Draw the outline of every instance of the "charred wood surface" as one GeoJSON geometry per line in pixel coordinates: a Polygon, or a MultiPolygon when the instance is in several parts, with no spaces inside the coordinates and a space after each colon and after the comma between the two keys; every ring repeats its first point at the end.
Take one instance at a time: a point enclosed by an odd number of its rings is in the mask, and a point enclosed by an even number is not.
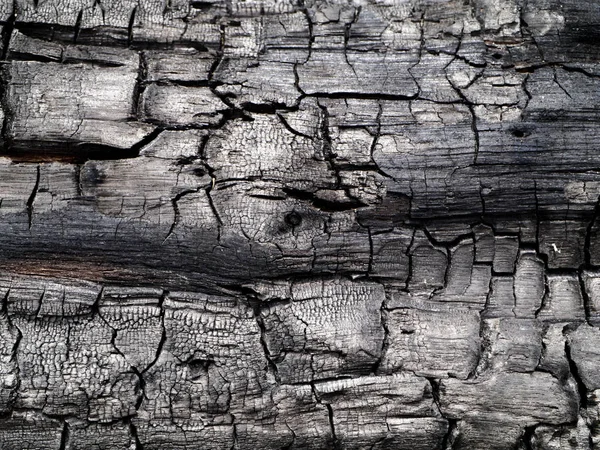
{"type": "Polygon", "coordinates": [[[246,0],[0,0],[0,102],[0,449],[440,449],[591,449],[600,445],[600,222],[600,4],[591,0],[246,0]]]}

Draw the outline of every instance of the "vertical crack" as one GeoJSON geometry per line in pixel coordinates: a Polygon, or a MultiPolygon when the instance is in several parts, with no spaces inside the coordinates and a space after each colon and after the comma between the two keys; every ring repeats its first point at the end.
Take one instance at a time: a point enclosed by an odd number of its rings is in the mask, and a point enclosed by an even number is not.
{"type": "Polygon", "coordinates": [[[584,409],[588,407],[587,389],[579,373],[578,367],[572,357],[571,351],[571,347],[568,338],[565,341],[565,355],[567,359],[571,375],[575,381],[577,386],[579,398],[580,409],[584,409]]]}
{"type": "Polygon", "coordinates": [[[537,425],[532,425],[534,426],[526,426],[521,437],[521,443],[522,443],[525,450],[534,450],[533,443],[533,439],[535,431],[535,429],[537,425]]]}
{"type": "Polygon", "coordinates": [[[452,450],[458,433],[457,425],[458,423],[458,419],[449,418],[444,415],[442,411],[440,399],[439,380],[430,377],[426,377],[430,384],[433,401],[439,413],[442,417],[448,421],[448,428],[443,438],[442,443],[441,450],[452,450]]]}
{"type": "Polygon", "coordinates": [[[78,14],[75,25],[74,30],[73,43],[76,44],[81,30],[83,13],[83,9],[81,9],[78,14]]]}
{"type": "Polygon", "coordinates": [[[147,86],[148,72],[146,57],[145,52],[140,52],[139,55],[138,71],[136,81],[133,92],[132,111],[132,117],[137,120],[141,120],[143,115],[143,110],[142,106],[143,102],[143,94],[147,86]]]}
{"type": "Polygon", "coordinates": [[[414,246],[417,229],[416,230],[416,226],[413,230],[410,243],[406,248],[405,255],[408,259],[407,277],[405,281],[405,285],[403,289],[404,292],[410,292],[409,288],[413,275],[414,270],[413,263],[414,265],[413,256],[413,250],[414,252],[413,246],[414,246]]]}
{"type": "Polygon", "coordinates": [[[448,428],[446,433],[443,438],[442,443],[441,450],[453,450],[454,447],[455,437],[458,433],[458,419],[446,419],[448,422],[448,428]]]}
{"type": "Polygon", "coordinates": [[[281,382],[277,366],[273,360],[268,346],[267,337],[267,332],[265,324],[261,314],[260,300],[252,295],[247,295],[248,304],[249,304],[253,311],[254,318],[259,329],[260,335],[259,339],[267,364],[267,369],[271,370],[278,384],[281,382]]]}
{"type": "Polygon", "coordinates": [[[135,20],[138,6],[136,5],[133,9],[131,13],[128,25],[128,47],[132,47],[133,39],[134,35],[133,30],[135,24],[135,20]]]}
{"type": "Polygon", "coordinates": [[[178,202],[181,198],[188,194],[198,192],[199,189],[188,189],[178,194],[171,199],[172,206],[174,213],[174,218],[172,223],[168,231],[166,236],[163,241],[163,244],[168,240],[173,233],[177,225],[180,221],[181,217],[178,202]]]}
{"type": "Polygon", "coordinates": [[[137,428],[134,424],[130,417],[128,420],[130,434],[134,441],[135,446],[135,450],[143,450],[143,446],[140,441],[137,428]]]}
{"type": "Polygon", "coordinates": [[[28,229],[32,229],[33,209],[33,205],[39,188],[40,176],[40,166],[38,163],[36,174],[36,179],[34,187],[27,201],[26,206],[28,217],[28,229]]]}
{"type": "Polygon", "coordinates": [[[578,277],[582,298],[585,316],[586,323],[592,327],[591,318],[591,308],[592,302],[586,289],[585,282],[583,275],[583,271],[580,269],[578,272],[578,277]]]}
{"type": "Polygon", "coordinates": [[[382,362],[387,352],[389,345],[389,332],[390,332],[388,324],[388,312],[386,308],[386,299],[384,299],[380,307],[381,326],[382,326],[384,333],[381,346],[380,355],[375,362],[372,367],[371,371],[374,375],[378,375],[379,370],[382,362]]]}
{"type": "MultiPolygon", "coordinates": [[[[446,72],[445,77],[452,88],[460,98],[462,102],[468,109],[471,115],[471,129],[473,133],[474,141],[474,155],[473,164],[477,164],[477,160],[479,155],[480,145],[480,140],[479,131],[477,125],[477,119],[473,103],[469,101],[460,88],[455,85],[448,76],[446,72]]],[[[471,81],[474,82],[475,80],[471,81]]]]}
{"type": "Polygon", "coordinates": [[[235,416],[232,414],[230,414],[232,419],[233,439],[232,445],[230,449],[230,450],[234,450],[238,449],[238,441],[237,426],[235,422],[235,416]]]}
{"type": "Polygon", "coordinates": [[[330,427],[331,432],[333,441],[333,449],[336,450],[340,450],[343,448],[336,434],[334,422],[334,413],[331,404],[327,403],[325,403],[326,408],[327,408],[330,427]]]}
{"type": "Polygon", "coordinates": [[[322,110],[320,125],[320,134],[323,144],[323,157],[328,163],[336,178],[336,189],[339,189],[343,185],[339,167],[335,164],[335,159],[337,156],[332,149],[332,140],[329,129],[329,112],[326,106],[317,102],[318,107],[322,110]]]}
{"type": "Polygon", "coordinates": [[[159,300],[157,305],[160,309],[161,337],[158,344],[154,359],[141,371],[141,375],[145,374],[145,373],[155,365],[159,358],[162,352],[165,343],[167,339],[167,334],[165,324],[165,313],[164,302],[165,298],[169,295],[169,291],[164,290],[159,300]]]}
{"type": "Polygon", "coordinates": [[[60,443],[59,450],[66,450],[67,447],[69,443],[70,432],[68,423],[66,420],[63,425],[63,429],[61,435],[61,439],[60,443]]]}
{"type": "Polygon", "coordinates": [[[586,229],[585,239],[584,244],[584,263],[585,267],[592,267],[591,240],[593,229],[597,219],[600,215],[600,197],[599,197],[594,208],[592,216],[590,220],[586,229]]]}
{"type": "Polygon", "coordinates": [[[208,163],[208,159],[206,155],[206,147],[209,141],[210,135],[208,135],[203,138],[198,151],[201,161],[206,169],[208,174],[211,178],[211,182],[205,189],[209,205],[218,223],[218,230],[217,241],[220,241],[221,229],[224,223],[214,203],[211,193],[215,186],[216,182],[215,169],[208,163]]]}
{"type": "MultiPolygon", "coordinates": [[[[1,56],[1,60],[6,61],[9,53],[10,41],[15,26],[16,18],[16,13],[13,13],[8,19],[4,25],[0,36],[2,48],[1,56]]],[[[14,3],[16,7],[16,2],[14,2],[14,3]]]]}
{"type": "Polygon", "coordinates": [[[358,79],[358,76],[356,72],[353,64],[349,61],[348,56],[348,45],[350,37],[352,25],[356,23],[360,15],[362,8],[363,7],[359,6],[354,10],[353,18],[351,22],[345,24],[344,31],[344,56],[346,64],[351,68],[356,78],[358,79]]]}
{"type": "Polygon", "coordinates": [[[301,8],[302,13],[304,14],[307,21],[307,26],[309,34],[308,49],[307,57],[303,64],[304,64],[310,60],[312,54],[314,39],[315,38],[314,33],[314,25],[312,21],[308,7],[306,5],[304,0],[299,0],[298,3],[301,8]]]}

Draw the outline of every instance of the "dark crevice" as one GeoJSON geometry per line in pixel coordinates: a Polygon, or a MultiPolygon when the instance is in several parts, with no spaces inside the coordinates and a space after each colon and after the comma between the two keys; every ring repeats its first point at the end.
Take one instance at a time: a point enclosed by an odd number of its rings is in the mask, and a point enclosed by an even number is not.
{"type": "Polygon", "coordinates": [[[13,51],[10,51],[9,55],[7,56],[7,60],[14,61],[27,61],[49,63],[54,63],[65,62],[67,61],[62,61],[60,57],[55,57],[43,55],[29,53],[25,53],[13,51]]]}
{"type": "Polygon", "coordinates": [[[577,275],[579,281],[580,289],[582,296],[583,305],[585,314],[585,318],[588,325],[592,326],[592,323],[590,322],[591,316],[591,306],[593,303],[586,288],[583,273],[581,269],[577,275]]]}
{"type": "Polygon", "coordinates": [[[172,207],[174,212],[174,218],[165,238],[164,237],[163,243],[169,239],[173,233],[176,227],[180,220],[180,212],[178,202],[184,196],[189,194],[198,192],[199,188],[193,189],[186,190],[178,194],[174,197],[171,200],[172,207]]]}
{"type": "Polygon", "coordinates": [[[82,19],[83,15],[83,10],[84,9],[80,10],[76,19],[75,28],[74,30],[73,43],[76,44],[81,30],[82,19]]]}
{"type": "Polygon", "coordinates": [[[443,438],[442,443],[441,450],[454,450],[455,436],[458,432],[458,419],[447,419],[448,423],[448,428],[443,438]]]}
{"type": "Polygon", "coordinates": [[[38,163],[36,170],[36,179],[34,187],[27,201],[26,205],[28,217],[28,228],[31,229],[33,221],[33,207],[37,193],[38,193],[40,180],[40,167],[38,163]]]}
{"type": "MultiPolygon", "coordinates": [[[[146,396],[145,394],[146,382],[144,378],[142,373],[135,367],[131,365],[131,370],[136,376],[138,380],[134,389],[138,397],[136,401],[134,406],[136,411],[138,411],[143,401],[146,396]]],[[[115,330],[112,343],[116,350],[117,348],[114,341],[116,334],[116,330],[115,330]]],[[[119,351],[119,352],[125,359],[125,356],[119,351]]]]}
{"type": "Polygon", "coordinates": [[[268,346],[266,325],[265,324],[261,312],[262,308],[261,301],[255,296],[253,291],[249,289],[244,289],[249,306],[252,308],[255,320],[260,332],[260,336],[259,340],[267,363],[267,368],[271,370],[277,382],[281,384],[281,382],[277,366],[273,360],[271,353],[268,346]]]}
{"type": "Polygon", "coordinates": [[[230,450],[236,450],[240,447],[238,447],[238,442],[239,440],[237,430],[237,426],[235,422],[235,417],[233,414],[229,414],[231,415],[232,422],[232,426],[233,442],[231,447],[230,450]]]}
{"type": "Polygon", "coordinates": [[[378,100],[396,100],[403,101],[418,100],[418,93],[412,95],[390,94],[374,93],[372,94],[368,93],[346,92],[337,92],[333,93],[327,92],[314,92],[316,93],[304,94],[307,97],[312,97],[334,99],[355,99],[378,100]]]}
{"type": "Polygon", "coordinates": [[[61,439],[60,443],[59,450],[66,450],[69,442],[69,434],[70,436],[68,422],[65,421],[63,425],[63,429],[61,435],[61,439]]]}
{"type": "Polygon", "coordinates": [[[209,10],[215,6],[215,3],[207,1],[191,0],[190,5],[191,8],[196,9],[202,10],[204,11],[209,10]]]}
{"type": "Polygon", "coordinates": [[[380,351],[380,355],[372,366],[371,371],[374,375],[378,375],[381,364],[387,352],[389,345],[389,333],[390,331],[388,325],[388,312],[386,308],[386,303],[385,299],[382,303],[380,308],[381,324],[384,334],[380,351]]]}
{"type": "MultiPolygon", "coordinates": [[[[371,275],[373,270],[374,251],[373,234],[371,228],[372,227],[366,227],[367,232],[368,236],[369,246],[369,257],[367,271],[367,277],[371,275]]],[[[383,308],[383,303],[382,306],[383,308]]]]}
{"type": "Polygon", "coordinates": [[[283,110],[290,111],[294,111],[298,109],[296,106],[290,107],[283,103],[271,102],[273,103],[261,103],[245,102],[240,105],[243,110],[251,113],[270,114],[275,114],[279,111],[283,110]]]}
{"type": "Polygon", "coordinates": [[[277,113],[277,116],[282,124],[288,131],[297,136],[311,140],[313,140],[313,137],[298,131],[293,128],[285,118],[282,114],[277,113]]]}
{"type": "Polygon", "coordinates": [[[571,348],[568,337],[565,341],[565,353],[569,366],[570,372],[573,378],[576,383],[579,396],[580,409],[584,409],[588,407],[587,389],[579,373],[579,370],[575,362],[572,357],[571,348]]]}
{"type": "Polygon", "coordinates": [[[433,401],[440,415],[448,421],[448,428],[443,438],[441,449],[444,450],[451,450],[454,448],[456,437],[458,433],[457,426],[459,420],[446,417],[442,411],[440,397],[440,381],[431,377],[426,377],[429,382],[433,401]]]}
{"type": "Polygon", "coordinates": [[[133,92],[132,107],[133,109],[132,114],[132,118],[137,120],[141,120],[143,116],[142,106],[143,102],[143,94],[146,88],[147,84],[147,79],[148,71],[147,64],[144,52],[139,52],[139,59],[138,72],[133,92]]]}
{"type": "Polygon", "coordinates": [[[311,18],[309,9],[304,0],[298,0],[298,4],[301,8],[301,10],[304,15],[307,22],[308,34],[309,34],[308,47],[307,57],[304,63],[308,62],[311,58],[313,46],[315,38],[314,31],[314,25],[311,18]]]}
{"type": "Polygon", "coordinates": [[[327,403],[325,403],[326,408],[327,408],[330,427],[332,438],[332,440],[333,450],[341,450],[343,447],[336,434],[334,422],[334,413],[331,404],[327,403]]]}
{"type": "Polygon", "coordinates": [[[161,86],[170,86],[193,87],[198,87],[196,88],[205,87],[210,87],[208,80],[189,80],[167,79],[160,79],[151,83],[161,86]]]}
{"type": "Polygon", "coordinates": [[[92,317],[94,317],[100,313],[100,302],[103,296],[104,290],[104,286],[102,286],[94,302],[90,307],[90,312],[92,317]]]}
{"type": "Polygon", "coordinates": [[[568,72],[574,72],[579,73],[591,78],[600,78],[600,74],[595,74],[588,71],[582,68],[572,66],[564,65],[560,65],[560,67],[564,70],[568,72]]]}
{"type": "Polygon", "coordinates": [[[222,111],[217,111],[222,113],[222,120],[215,126],[212,128],[221,128],[229,121],[239,119],[246,121],[254,121],[254,119],[250,116],[244,110],[239,108],[231,102],[229,95],[218,91],[217,87],[223,84],[220,80],[215,80],[215,75],[224,58],[225,38],[226,25],[222,24],[220,26],[220,42],[218,50],[216,52],[216,57],[208,72],[207,80],[207,84],[213,94],[221,100],[228,108],[222,111]]]}
{"type": "MultiPolygon", "coordinates": [[[[211,42],[204,44],[192,39],[187,39],[183,36],[176,40],[154,41],[150,39],[134,39],[134,29],[138,12],[136,8],[136,16],[130,14],[128,27],[97,25],[89,28],[77,27],[77,25],[60,25],[56,23],[38,22],[22,22],[14,20],[11,24],[12,17],[5,22],[5,29],[9,23],[18,31],[31,38],[59,44],[73,45],[77,33],[76,45],[86,45],[103,46],[115,48],[131,48],[137,50],[172,50],[176,48],[192,48],[200,52],[207,52],[215,49],[211,42]]],[[[105,9],[101,9],[103,18],[106,14],[105,9]]]]}
{"type": "Polygon", "coordinates": [[[523,446],[525,450],[534,450],[533,443],[533,439],[535,431],[535,429],[537,425],[532,425],[534,426],[526,426],[520,439],[523,446]]]}
{"type": "Polygon", "coordinates": [[[0,36],[2,47],[1,60],[4,61],[6,60],[9,52],[10,41],[13,31],[15,27],[16,19],[16,15],[13,13],[9,18],[3,27],[0,36]]]}
{"type": "Polygon", "coordinates": [[[145,374],[149,370],[156,364],[161,354],[167,339],[167,332],[165,324],[165,313],[164,302],[165,298],[169,295],[169,291],[164,290],[160,298],[157,305],[160,309],[161,338],[158,344],[154,359],[141,371],[141,375],[145,374]]]}
{"type": "Polygon", "coordinates": [[[214,168],[208,164],[208,159],[206,153],[206,147],[208,144],[210,137],[211,136],[207,135],[203,139],[198,150],[198,155],[211,179],[211,183],[204,189],[207,197],[210,208],[217,221],[218,225],[218,230],[217,241],[220,241],[221,229],[224,224],[217,209],[212,197],[212,192],[215,187],[216,181],[216,177],[214,168]]]}
{"type": "Polygon", "coordinates": [[[131,47],[133,43],[134,32],[133,32],[137,10],[137,6],[135,6],[132,11],[130,17],[128,25],[127,43],[128,47],[131,47]]]}
{"type": "Polygon", "coordinates": [[[323,212],[336,212],[353,210],[359,208],[367,207],[367,205],[358,200],[350,198],[344,202],[336,202],[316,197],[314,193],[306,191],[290,188],[284,188],[283,191],[288,197],[298,200],[310,202],[315,208],[323,212]]]}
{"type": "Polygon", "coordinates": [[[344,56],[346,64],[351,68],[356,78],[358,78],[358,76],[353,65],[350,61],[348,57],[348,46],[350,39],[352,26],[358,21],[360,14],[362,10],[362,6],[358,6],[354,9],[353,18],[350,23],[346,23],[344,27],[344,56]]]}
{"type": "Polygon", "coordinates": [[[333,152],[332,143],[329,127],[329,112],[326,106],[316,102],[321,111],[319,128],[322,145],[323,157],[328,163],[331,170],[335,173],[336,179],[336,187],[340,188],[342,184],[342,180],[340,174],[340,169],[337,167],[335,159],[338,156],[333,152]]]}
{"type": "Polygon", "coordinates": [[[75,164],[82,164],[90,160],[114,160],[129,159],[138,157],[141,150],[157,138],[165,129],[160,127],[157,127],[130,148],[120,148],[102,144],[36,141],[34,142],[22,141],[4,148],[0,152],[0,156],[4,156],[9,158],[14,162],[30,163],[59,162],[75,164]]]}
{"type": "Polygon", "coordinates": [[[130,434],[134,441],[135,446],[135,450],[143,450],[143,446],[139,438],[137,429],[130,417],[128,420],[130,434]]]}
{"type": "Polygon", "coordinates": [[[592,267],[592,255],[591,250],[592,238],[592,234],[594,230],[594,226],[597,220],[600,215],[600,197],[595,205],[594,210],[592,216],[589,221],[586,230],[584,245],[584,267],[592,267]]]}
{"type": "Polygon", "coordinates": [[[404,254],[407,258],[408,263],[407,272],[407,276],[405,281],[404,286],[401,290],[405,292],[410,292],[410,286],[412,279],[414,271],[414,266],[413,255],[415,240],[417,229],[413,229],[410,242],[406,248],[404,254]]]}

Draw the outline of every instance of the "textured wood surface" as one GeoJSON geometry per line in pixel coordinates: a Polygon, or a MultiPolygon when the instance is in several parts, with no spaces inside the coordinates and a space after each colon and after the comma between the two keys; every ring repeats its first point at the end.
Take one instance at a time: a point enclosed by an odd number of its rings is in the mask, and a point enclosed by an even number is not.
{"type": "Polygon", "coordinates": [[[0,0],[1,118],[0,167],[0,449],[397,449],[401,450],[586,449],[600,447],[600,206],[600,3],[589,0],[0,0]]]}

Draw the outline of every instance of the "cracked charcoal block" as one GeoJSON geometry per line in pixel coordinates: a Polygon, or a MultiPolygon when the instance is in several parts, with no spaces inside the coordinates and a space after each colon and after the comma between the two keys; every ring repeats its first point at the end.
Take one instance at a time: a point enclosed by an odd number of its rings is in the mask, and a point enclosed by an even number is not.
{"type": "Polygon", "coordinates": [[[586,317],[590,324],[597,326],[600,322],[599,320],[600,300],[600,274],[595,271],[584,271],[582,275],[582,279],[584,283],[584,291],[587,297],[585,304],[587,310],[586,317]]]}
{"type": "Polygon", "coordinates": [[[265,325],[265,338],[267,347],[284,382],[293,383],[305,382],[347,374],[368,374],[380,356],[384,332],[381,322],[380,308],[384,299],[384,292],[380,285],[369,283],[351,283],[341,280],[324,281],[320,284],[308,283],[293,285],[292,296],[288,303],[268,305],[260,313],[265,325]]]}
{"type": "Polygon", "coordinates": [[[192,48],[185,48],[177,51],[167,51],[155,50],[142,53],[146,67],[148,81],[156,82],[163,81],[196,82],[198,83],[207,82],[211,68],[214,63],[215,59],[203,52],[200,52],[192,48]]]}
{"type": "Polygon", "coordinates": [[[516,317],[517,304],[516,302],[515,281],[513,277],[505,276],[495,276],[491,279],[489,296],[487,298],[486,307],[482,314],[483,317],[487,318],[510,317],[516,317]]]}
{"type": "Polygon", "coordinates": [[[389,312],[388,319],[389,338],[387,351],[382,361],[382,369],[388,373],[392,373],[397,370],[407,370],[423,376],[440,378],[450,376],[463,379],[468,377],[476,368],[480,353],[479,342],[479,316],[477,312],[455,310],[447,311],[422,311],[414,309],[399,309],[389,312]]]}
{"type": "Polygon", "coordinates": [[[587,223],[580,221],[548,222],[544,221],[540,223],[540,252],[548,257],[548,268],[571,268],[576,269],[582,264],[584,257],[584,244],[587,227],[587,223]]]}
{"type": "Polygon", "coordinates": [[[95,422],[111,422],[131,415],[135,409],[139,388],[139,381],[123,356],[113,353],[114,347],[111,341],[112,330],[99,318],[58,318],[48,317],[40,319],[17,317],[12,321],[22,334],[17,355],[20,382],[14,406],[19,408],[38,409],[48,415],[70,415],[95,422]],[[79,376],[85,372],[85,377],[79,376]]]}
{"type": "Polygon", "coordinates": [[[95,424],[91,425],[83,424],[77,424],[69,425],[68,432],[68,439],[66,449],[71,450],[80,450],[89,449],[98,450],[106,448],[125,450],[135,446],[135,438],[132,434],[129,425],[125,423],[119,423],[115,424],[95,424]]]}
{"type": "Polygon", "coordinates": [[[543,298],[546,291],[544,268],[543,261],[537,256],[536,252],[526,251],[520,251],[515,272],[513,293],[514,297],[514,307],[513,312],[516,317],[534,317],[542,306],[543,298]]]}
{"type": "Polygon", "coordinates": [[[550,374],[536,372],[527,374],[515,373],[500,373],[484,379],[464,381],[453,379],[442,380],[440,387],[440,397],[441,411],[447,417],[459,420],[459,448],[478,448],[488,442],[495,448],[509,448],[515,445],[523,432],[525,426],[530,426],[540,422],[557,425],[576,420],[578,403],[576,398],[573,398],[574,382],[570,381],[564,384],[554,378],[550,374]],[[494,440],[489,440],[489,433],[494,429],[494,440]],[[495,427],[490,427],[493,422],[495,427]]]}
{"type": "Polygon", "coordinates": [[[411,261],[408,287],[410,291],[431,291],[444,287],[448,263],[448,250],[433,246],[427,237],[422,233],[416,233],[412,240],[409,255],[411,261]]]}
{"type": "Polygon", "coordinates": [[[450,251],[450,265],[445,274],[445,287],[439,294],[434,294],[434,299],[443,302],[460,302],[466,304],[471,304],[476,307],[485,305],[490,283],[491,273],[489,265],[475,264],[475,249],[472,241],[462,242],[450,251]]]}
{"type": "Polygon", "coordinates": [[[388,233],[372,235],[370,238],[373,246],[373,255],[371,263],[371,273],[373,276],[399,280],[403,284],[405,284],[408,276],[409,261],[408,248],[412,239],[412,234],[408,230],[400,229],[395,229],[388,233]]]}
{"type": "Polygon", "coordinates": [[[0,409],[0,413],[5,414],[10,412],[10,408],[15,399],[19,381],[19,373],[18,364],[13,355],[15,346],[18,344],[20,339],[19,330],[13,326],[7,314],[3,314],[0,318],[0,409]]]}
{"type": "MultiPolygon", "coordinates": [[[[279,180],[284,183],[283,187],[302,190],[313,188],[317,186],[330,187],[334,182],[334,175],[323,155],[323,144],[313,135],[305,136],[287,128],[279,117],[265,114],[255,114],[252,121],[237,120],[226,123],[224,127],[211,135],[206,145],[205,153],[218,180],[252,179],[279,180]]],[[[320,120],[318,111],[313,109],[313,120],[316,127],[320,120]]]]}
{"type": "Polygon", "coordinates": [[[412,375],[393,375],[381,377],[364,377],[358,380],[342,380],[315,383],[315,391],[321,402],[330,405],[333,415],[333,421],[336,437],[345,448],[364,448],[364,446],[376,446],[373,448],[404,448],[427,449],[440,448],[441,439],[447,430],[447,421],[440,416],[433,399],[432,390],[428,380],[412,375]]]}
{"type": "Polygon", "coordinates": [[[495,248],[493,262],[493,270],[497,273],[505,273],[512,274],[515,270],[515,264],[519,247],[519,243],[517,238],[512,236],[497,236],[495,239],[495,248]]]}
{"type": "Polygon", "coordinates": [[[30,61],[14,61],[7,70],[11,81],[7,90],[7,102],[12,120],[8,127],[10,138],[18,145],[58,146],[62,145],[93,144],[114,147],[118,149],[127,149],[139,142],[153,130],[150,126],[129,121],[133,110],[133,95],[137,73],[137,66],[107,67],[97,67],[85,64],[68,65],[30,61]]]}
{"type": "Polygon", "coordinates": [[[233,427],[224,425],[204,427],[202,423],[192,424],[187,426],[175,425],[171,423],[152,423],[140,422],[136,420],[137,426],[137,432],[139,445],[146,449],[159,449],[167,447],[174,449],[188,449],[192,445],[200,445],[208,450],[223,450],[230,449],[233,444],[235,437],[233,427]]]}
{"type": "Polygon", "coordinates": [[[308,94],[350,94],[354,93],[408,97],[415,96],[418,91],[418,87],[410,75],[409,68],[417,61],[417,55],[397,53],[384,54],[351,52],[314,50],[307,62],[299,66],[297,70],[299,79],[299,89],[308,94]],[[376,65],[383,68],[382,72],[369,70],[376,65]]]}
{"type": "Polygon", "coordinates": [[[565,330],[567,325],[563,323],[554,323],[549,325],[544,332],[542,339],[543,346],[541,356],[539,362],[539,369],[548,371],[558,378],[563,380],[567,378],[570,372],[569,361],[567,357],[565,344],[566,340],[565,330]]]}
{"type": "Polygon", "coordinates": [[[569,321],[574,322],[585,320],[585,314],[583,296],[581,291],[580,280],[576,275],[570,276],[547,275],[547,293],[542,306],[537,315],[541,320],[547,321],[551,320],[561,322],[569,321]]]}
{"type": "Polygon", "coordinates": [[[63,432],[63,426],[59,420],[52,419],[37,412],[32,412],[17,413],[7,420],[3,420],[0,429],[0,438],[3,448],[10,450],[14,450],[26,448],[59,448],[63,432]]]}
{"type": "Polygon", "coordinates": [[[584,419],[580,417],[577,421],[577,426],[570,425],[560,426],[541,426],[535,429],[532,439],[532,449],[547,449],[552,450],[557,449],[582,449],[587,450],[592,448],[590,444],[589,433],[584,419]]]}
{"type": "Polygon", "coordinates": [[[482,338],[485,340],[484,353],[481,357],[484,370],[497,371],[519,372],[528,373],[533,372],[538,367],[543,350],[548,351],[548,347],[543,347],[544,343],[541,332],[541,324],[533,319],[498,318],[485,320],[483,326],[482,338]]]}
{"type": "Polygon", "coordinates": [[[144,89],[142,101],[143,119],[149,123],[180,126],[189,125],[215,125],[223,118],[221,112],[227,107],[208,88],[200,87],[166,86],[152,84],[144,89]]]}
{"type": "Polygon", "coordinates": [[[600,181],[597,158],[600,68],[600,7],[592,0],[422,0],[392,1],[276,0],[0,0],[0,122],[0,449],[387,449],[391,450],[590,449],[600,445],[598,353],[600,181]]]}
{"type": "Polygon", "coordinates": [[[595,390],[599,388],[600,384],[600,376],[596,370],[598,354],[598,341],[600,334],[597,328],[583,324],[568,336],[570,356],[577,368],[577,372],[581,379],[588,389],[595,390]]]}
{"type": "Polygon", "coordinates": [[[7,313],[11,315],[42,316],[53,316],[57,317],[85,315],[91,313],[102,291],[102,286],[89,282],[65,279],[59,280],[40,277],[35,277],[3,272],[0,276],[0,292],[5,298],[7,313]]]}

